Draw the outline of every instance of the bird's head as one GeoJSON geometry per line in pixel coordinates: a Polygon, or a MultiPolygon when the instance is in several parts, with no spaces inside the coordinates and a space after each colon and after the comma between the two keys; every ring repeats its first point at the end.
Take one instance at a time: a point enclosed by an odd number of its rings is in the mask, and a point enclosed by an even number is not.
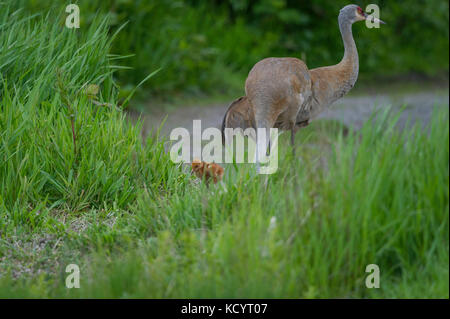
{"type": "Polygon", "coordinates": [[[356,5],[352,4],[344,7],[340,10],[339,19],[345,21],[343,20],[353,23],[358,21],[369,20],[375,23],[378,23],[385,24],[385,22],[378,18],[372,15],[370,15],[363,11],[363,9],[356,5]]]}

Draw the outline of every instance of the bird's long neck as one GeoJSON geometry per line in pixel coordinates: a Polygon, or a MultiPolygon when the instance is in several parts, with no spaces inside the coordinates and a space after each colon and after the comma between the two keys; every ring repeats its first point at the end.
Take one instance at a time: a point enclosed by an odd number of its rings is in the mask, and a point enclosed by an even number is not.
{"type": "Polygon", "coordinates": [[[346,94],[354,85],[358,77],[359,67],[358,54],[355,42],[353,38],[351,21],[350,21],[339,16],[339,26],[343,41],[345,50],[344,56],[338,64],[331,66],[319,68],[311,70],[312,78],[316,84],[313,89],[317,98],[318,103],[324,106],[332,103],[346,94]]]}
{"type": "Polygon", "coordinates": [[[352,23],[339,17],[339,26],[345,50],[344,55],[341,61],[338,66],[343,69],[343,73],[348,77],[345,82],[352,86],[353,86],[356,81],[358,75],[359,69],[359,64],[358,53],[356,45],[353,37],[352,30],[352,23]]]}
{"type": "Polygon", "coordinates": [[[313,94],[313,100],[315,105],[316,113],[320,113],[323,109],[343,96],[352,89],[357,79],[359,70],[358,54],[352,31],[352,22],[339,15],[339,26],[343,41],[345,50],[342,60],[336,65],[321,67],[310,70],[312,80],[313,84],[312,88],[313,94]]]}
{"type": "Polygon", "coordinates": [[[352,24],[346,20],[339,19],[339,27],[344,45],[345,50],[343,60],[342,58],[341,63],[349,63],[358,65],[358,54],[355,42],[353,37],[352,30],[352,24]]]}

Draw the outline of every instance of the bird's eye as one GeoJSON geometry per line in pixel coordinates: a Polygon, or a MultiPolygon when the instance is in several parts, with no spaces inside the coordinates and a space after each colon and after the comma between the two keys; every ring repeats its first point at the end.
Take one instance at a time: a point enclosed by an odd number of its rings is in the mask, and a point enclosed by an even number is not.
{"type": "Polygon", "coordinates": [[[359,14],[363,15],[363,11],[361,7],[358,7],[357,10],[359,14]]]}

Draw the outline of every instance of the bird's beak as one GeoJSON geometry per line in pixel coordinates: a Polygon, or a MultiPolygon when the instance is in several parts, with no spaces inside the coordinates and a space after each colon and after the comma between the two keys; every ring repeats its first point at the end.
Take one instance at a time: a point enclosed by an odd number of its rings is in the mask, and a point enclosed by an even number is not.
{"type": "Polygon", "coordinates": [[[374,23],[386,24],[385,22],[378,18],[372,15],[368,15],[367,13],[364,13],[365,18],[370,21],[374,23]]]}

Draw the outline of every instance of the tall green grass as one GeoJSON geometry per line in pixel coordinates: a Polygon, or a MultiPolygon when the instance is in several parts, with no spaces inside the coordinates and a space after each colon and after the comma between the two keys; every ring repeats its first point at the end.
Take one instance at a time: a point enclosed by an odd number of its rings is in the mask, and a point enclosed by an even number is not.
{"type": "MultiPolygon", "coordinates": [[[[374,124],[368,123],[360,133],[345,138],[340,134],[333,138],[330,133],[321,134],[329,139],[328,152],[303,145],[303,157],[299,162],[289,158],[285,150],[278,173],[268,178],[266,187],[264,177],[254,176],[243,168],[229,174],[225,181],[228,192],[194,185],[182,193],[156,200],[149,196],[141,197],[134,208],[134,226],[141,230],[139,247],[120,254],[120,261],[113,258],[106,263],[99,258],[86,265],[85,289],[75,292],[69,291],[67,295],[114,297],[134,296],[141,297],[274,297],[304,298],[389,297],[448,297],[448,257],[449,139],[448,110],[435,112],[429,131],[423,131],[419,125],[408,131],[399,132],[393,129],[396,119],[384,114],[374,124]],[[381,269],[381,289],[365,288],[365,266],[376,263],[381,269]]],[[[310,140],[317,147],[318,140],[310,140]]]]}
{"type": "Polygon", "coordinates": [[[66,86],[72,91],[80,89],[86,84],[95,83],[102,86],[102,95],[107,99],[112,98],[112,89],[114,85],[111,76],[115,66],[110,62],[114,57],[108,55],[113,37],[107,36],[107,19],[95,19],[90,26],[82,29],[69,29],[65,27],[65,16],[59,11],[52,11],[45,14],[28,15],[23,9],[13,10],[13,6],[3,2],[0,6],[0,25],[1,29],[0,42],[1,49],[0,54],[1,86],[3,95],[7,82],[13,92],[37,100],[50,100],[55,97],[54,89],[59,69],[63,71],[67,78],[66,86]],[[34,95],[30,94],[34,88],[34,95]],[[57,16],[53,16],[56,12],[57,16]]]}
{"type": "Polygon", "coordinates": [[[17,11],[11,11],[9,6],[2,5],[0,12],[0,42],[2,49],[0,53],[1,77],[0,86],[0,209],[4,212],[16,212],[22,217],[2,219],[1,234],[9,233],[19,222],[29,227],[43,218],[31,216],[38,210],[62,209],[75,212],[104,205],[114,205],[123,209],[136,198],[136,189],[144,186],[153,191],[167,188],[167,173],[171,164],[163,151],[163,146],[150,139],[146,145],[142,143],[139,124],[134,126],[129,123],[116,102],[116,91],[112,75],[115,69],[113,63],[118,57],[109,55],[112,38],[108,37],[107,19],[96,20],[87,28],[72,31],[64,26],[62,16],[52,17],[50,13],[45,16],[28,17],[17,11]],[[93,96],[89,91],[90,87],[101,87],[93,96]],[[149,154],[156,155],[149,159],[149,154]]]}
{"type": "MultiPolygon", "coordinates": [[[[170,194],[153,195],[143,190],[128,209],[129,213],[118,217],[113,228],[99,227],[104,217],[96,218],[85,231],[75,234],[66,244],[73,249],[92,247],[90,254],[65,261],[78,263],[81,267],[81,288],[69,290],[64,287],[64,268],[58,269],[55,274],[11,282],[7,277],[0,281],[0,292],[9,286],[12,296],[81,297],[141,297],[168,298],[218,297],[293,298],[448,297],[449,203],[448,144],[449,140],[448,109],[435,112],[427,131],[418,126],[402,132],[394,129],[395,117],[386,113],[373,123],[368,123],[360,132],[344,137],[342,131],[314,125],[303,132],[301,159],[292,159],[283,137],[279,171],[268,178],[252,174],[253,167],[239,166],[237,172],[229,165],[225,181],[227,192],[220,186],[208,188],[202,184],[190,183],[170,194]],[[381,271],[380,289],[365,288],[365,269],[367,264],[377,264],[381,271]],[[26,291],[32,284],[37,292],[26,291]]],[[[85,220],[94,218],[85,213],[85,220]]]]}

